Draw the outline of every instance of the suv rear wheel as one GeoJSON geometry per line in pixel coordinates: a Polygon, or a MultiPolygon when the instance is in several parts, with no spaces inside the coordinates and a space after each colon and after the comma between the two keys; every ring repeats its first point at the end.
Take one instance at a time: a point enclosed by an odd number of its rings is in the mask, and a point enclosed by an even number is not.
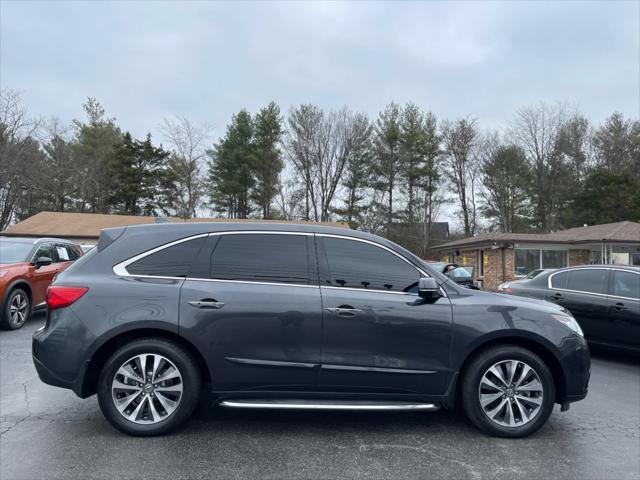
{"type": "Polygon", "coordinates": [[[118,429],[131,435],[142,436],[150,436],[164,434],[182,425],[191,415],[199,401],[201,389],[201,374],[196,363],[189,353],[178,344],[159,338],[144,338],[128,343],[113,353],[102,369],[98,385],[98,397],[101,410],[109,422],[118,429]]]}
{"type": "Polygon", "coordinates": [[[13,330],[21,328],[30,316],[31,312],[31,303],[28,294],[20,288],[15,288],[9,293],[5,307],[0,319],[0,328],[6,330],[13,330]]]}
{"type": "Polygon", "coordinates": [[[528,435],[538,430],[547,420],[553,409],[555,401],[555,387],[552,374],[542,359],[529,350],[516,346],[499,346],[484,351],[477,355],[464,373],[462,381],[462,404],[468,418],[480,429],[494,436],[516,438],[528,435]]]}

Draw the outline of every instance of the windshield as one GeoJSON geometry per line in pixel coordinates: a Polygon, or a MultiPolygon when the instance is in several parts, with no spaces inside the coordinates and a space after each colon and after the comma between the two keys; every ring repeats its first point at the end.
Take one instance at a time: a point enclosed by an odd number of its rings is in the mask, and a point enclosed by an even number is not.
{"type": "Polygon", "coordinates": [[[525,276],[525,279],[532,279],[534,278],[543,271],[542,269],[538,269],[530,272],[525,276]]]}
{"type": "Polygon", "coordinates": [[[7,263],[27,262],[29,253],[33,247],[31,243],[9,241],[3,239],[0,242],[0,264],[7,263]]]}

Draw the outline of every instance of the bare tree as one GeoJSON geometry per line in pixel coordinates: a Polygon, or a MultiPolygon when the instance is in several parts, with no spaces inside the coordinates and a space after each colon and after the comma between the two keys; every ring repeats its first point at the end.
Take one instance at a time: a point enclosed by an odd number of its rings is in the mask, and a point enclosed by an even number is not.
{"type": "Polygon", "coordinates": [[[470,236],[475,234],[477,222],[475,191],[477,179],[477,158],[474,151],[478,138],[478,121],[474,118],[464,117],[453,122],[447,121],[443,122],[442,131],[442,139],[444,146],[445,171],[453,186],[457,199],[465,235],[470,236]]]}
{"type": "Polygon", "coordinates": [[[35,168],[34,162],[38,162],[41,157],[38,142],[33,138],[40,122],[29,117],[26,109],[21,103],[21,97],[19,92],[9,89],[1,89],[0,94],[0,230],[6,228],[16,217],[21,198],[29,195],[35,183],[30,177],[40,169],[35,168]]]}
{"type": "Polygon", "coordinates": [[[163,208],[167,213],[173,212],[181,218],[193,218],[197,216],[197,210],[202,203],[204,183],[202,168],[206,152],[206,144],[209,138],[210,129],[206,126],[198,126],[185,117],[176,117],[172,119],[165,118],[160,128],[161,133],[172,149],[172,154],[169,159],[165,183],[167,190],[164,196],[168,197],[163,208]]]}
{"type": "Polygon", "coordinates": [[[311,105],[304,105],[292,110],[289,116],[289,128],[286,138],[286,148],[288,157],[305,183],[306,219],[313,208],[314,220],[325,221],[329,220],[333,201],[341,182],[341,178],[346,164],[355,155],[359,155],[364,145],[369,139],[371,128],[365,115],[352,112],[345,108],[327,115],[320,109],[311,105]]]}
{"type": "Polygon", "coordinates": [[[547,232],[558,227],[558,212],[561,206],[564,163],[559,147],[563,129],[571,115],[567,102],[558,102],[551,104],[541,102],[536,105],[524,107],[517,110],[511,125],[511,134],[515,142],[525,151],[527,160],[531,168],[533,177],[533,193],[535,198],[537,222],[541,230],[547,232]]]}

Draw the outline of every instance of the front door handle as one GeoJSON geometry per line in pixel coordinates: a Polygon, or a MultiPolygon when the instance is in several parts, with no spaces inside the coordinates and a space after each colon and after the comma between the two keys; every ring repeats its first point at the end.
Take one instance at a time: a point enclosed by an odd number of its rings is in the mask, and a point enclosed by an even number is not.
{"type": "Polygon", "coordinates": [[[626,309],[623,303],[619,302],[612,306],[615,310],[620,311],[626,310],[626,309]]]}
{"type": "Polygon", "coordinates": [[[218,309],[222,308],[225,304],[223,302],[219,302],[214,300],[202,300],[198,301],[189,301],[188,303],[192,306],[197,308],[206,309],[218,309]]]}
{"type": "Polygon", "coordinates": [[[359,313],[363,313],[363,310],[351,307],[352,306],[342,306],[338,307],[325,308],[325,310],[331,313],[344,316],[353,316],[359,313]]]}
{"type": "Polygon", "coordinates": [[[558,300],[562,299],[562,295],[560,293],[556,293],[550,297],[554,300],[558,300]]]}

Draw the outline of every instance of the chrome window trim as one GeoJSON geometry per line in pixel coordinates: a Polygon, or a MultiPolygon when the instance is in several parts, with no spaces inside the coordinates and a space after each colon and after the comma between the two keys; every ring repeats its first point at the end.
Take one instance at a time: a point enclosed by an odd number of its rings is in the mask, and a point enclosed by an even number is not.
{"type": "MultiPolygon", "coordinates": [[[[213,232],[195,235],[167,243],[141,253],[135,256],[125,260],[113,266],[112,270],[117,275],[121,277],[149,278],[164,279],[174,279],[183,280],[187,278],[194,279],[193,277],[180,277],[160,276],[136,274],[132,274],[127,271],[126,267],[135,262],[143,258],[175,245],[198,238],[234,234],[277,234],[307,236],[313,236],[313,233],[305,232],[269,231],[248,231],[235,231],[213,232]]],[[[252,283],[270,283],[266,282],[245,281],[252,283]]],[[[217,279],[196,279],[199,280],[219,280],[217,279]]],[[[246,282],[244,281],[226,280],[236,282],[246,282]]],[[[297,284],[283,284],[286,285],[299,285],[297,284]]],[[[305,287],[310,285],[301,285],[305,287]]]]}
{"type": "MultiPolygon", "coordinates": [[[[373,241],[342,235],[307,232],[273,231],[254,230],[238,231],[233,231],[214,232],[199,234],[176,240],[141,253],[123,261],[113,266],[112,270],[118,277],[170,280],[184,280],[225,283],[246,284],[310,288],[324,288],[342,290],[361,291],[400,295],[418,296],[418,293],[399,292],[384,290],[329,286],[324,286],[317,284],[307,284],[268,282],[245,280],[212,279],[192,277],[180,277],[131,274],[125,269],[129,265],[143,258],[175,245],[198,238],[236,234],[272,234],[277,235],[318,236],[351,240],[373,245],[387,251],[396,256],[413,268],[423,277],[431,277],[425,271],[417,267],[401,255],[389,248],[373,241]]],[[[448,297],[443,288],[438,286],[443,297],[448,297]]]]}
{"type": "MultiPolygon", "coordinates": [[[[295,283],[273,282],[268,282],[245,280],[238,280],[216,279],[211,279],[192,277],[180,278],[184,280],[195,281],[210,282],[223,283],[246,284],[270,285],[273,286],[297,287],[308,288],[320,288],[320,285],[300,284],[295,283]]],[[[155,278],[160,278],[158,277],[152,277],[155,278]]]]}
{"type": "MultiPolygon", "coordinates": [[[[584,267],[568,269],[552,273],[548,279],[548,288],[551,290],[555,290],[567,292],[584,295],[593,295],[601,297],[619,299],[623,299],[638,302],[640,299],[629,297],[619,296],[606,293],[599,293],[575,290],[571,289],[555,287],[552,286],[552,279],[556,274],[567,273],[578,270],[607,270],[622,271],[635,274],[640,275],[640,272],[628,269],[616,267],[593,266],[595,267],[584,267]]],[[[608,287],[608,281],[607,283],[607,289],[608,287]]]]}
{"type": "Polygon", "coordinates": [[[135,262],[141,259],[165,249],[178,244],[195,239],[209,236],[209,233],[205,233],[192,236],[170,242],[146,251],[119,263],[113,266],[112,270],[117,275],[123,277],[150,278],[179,279],[184,280],[185,277],[153,276],[151,275],[146,275],[132,274],[127,271],[126,267],[135,262]]]}

